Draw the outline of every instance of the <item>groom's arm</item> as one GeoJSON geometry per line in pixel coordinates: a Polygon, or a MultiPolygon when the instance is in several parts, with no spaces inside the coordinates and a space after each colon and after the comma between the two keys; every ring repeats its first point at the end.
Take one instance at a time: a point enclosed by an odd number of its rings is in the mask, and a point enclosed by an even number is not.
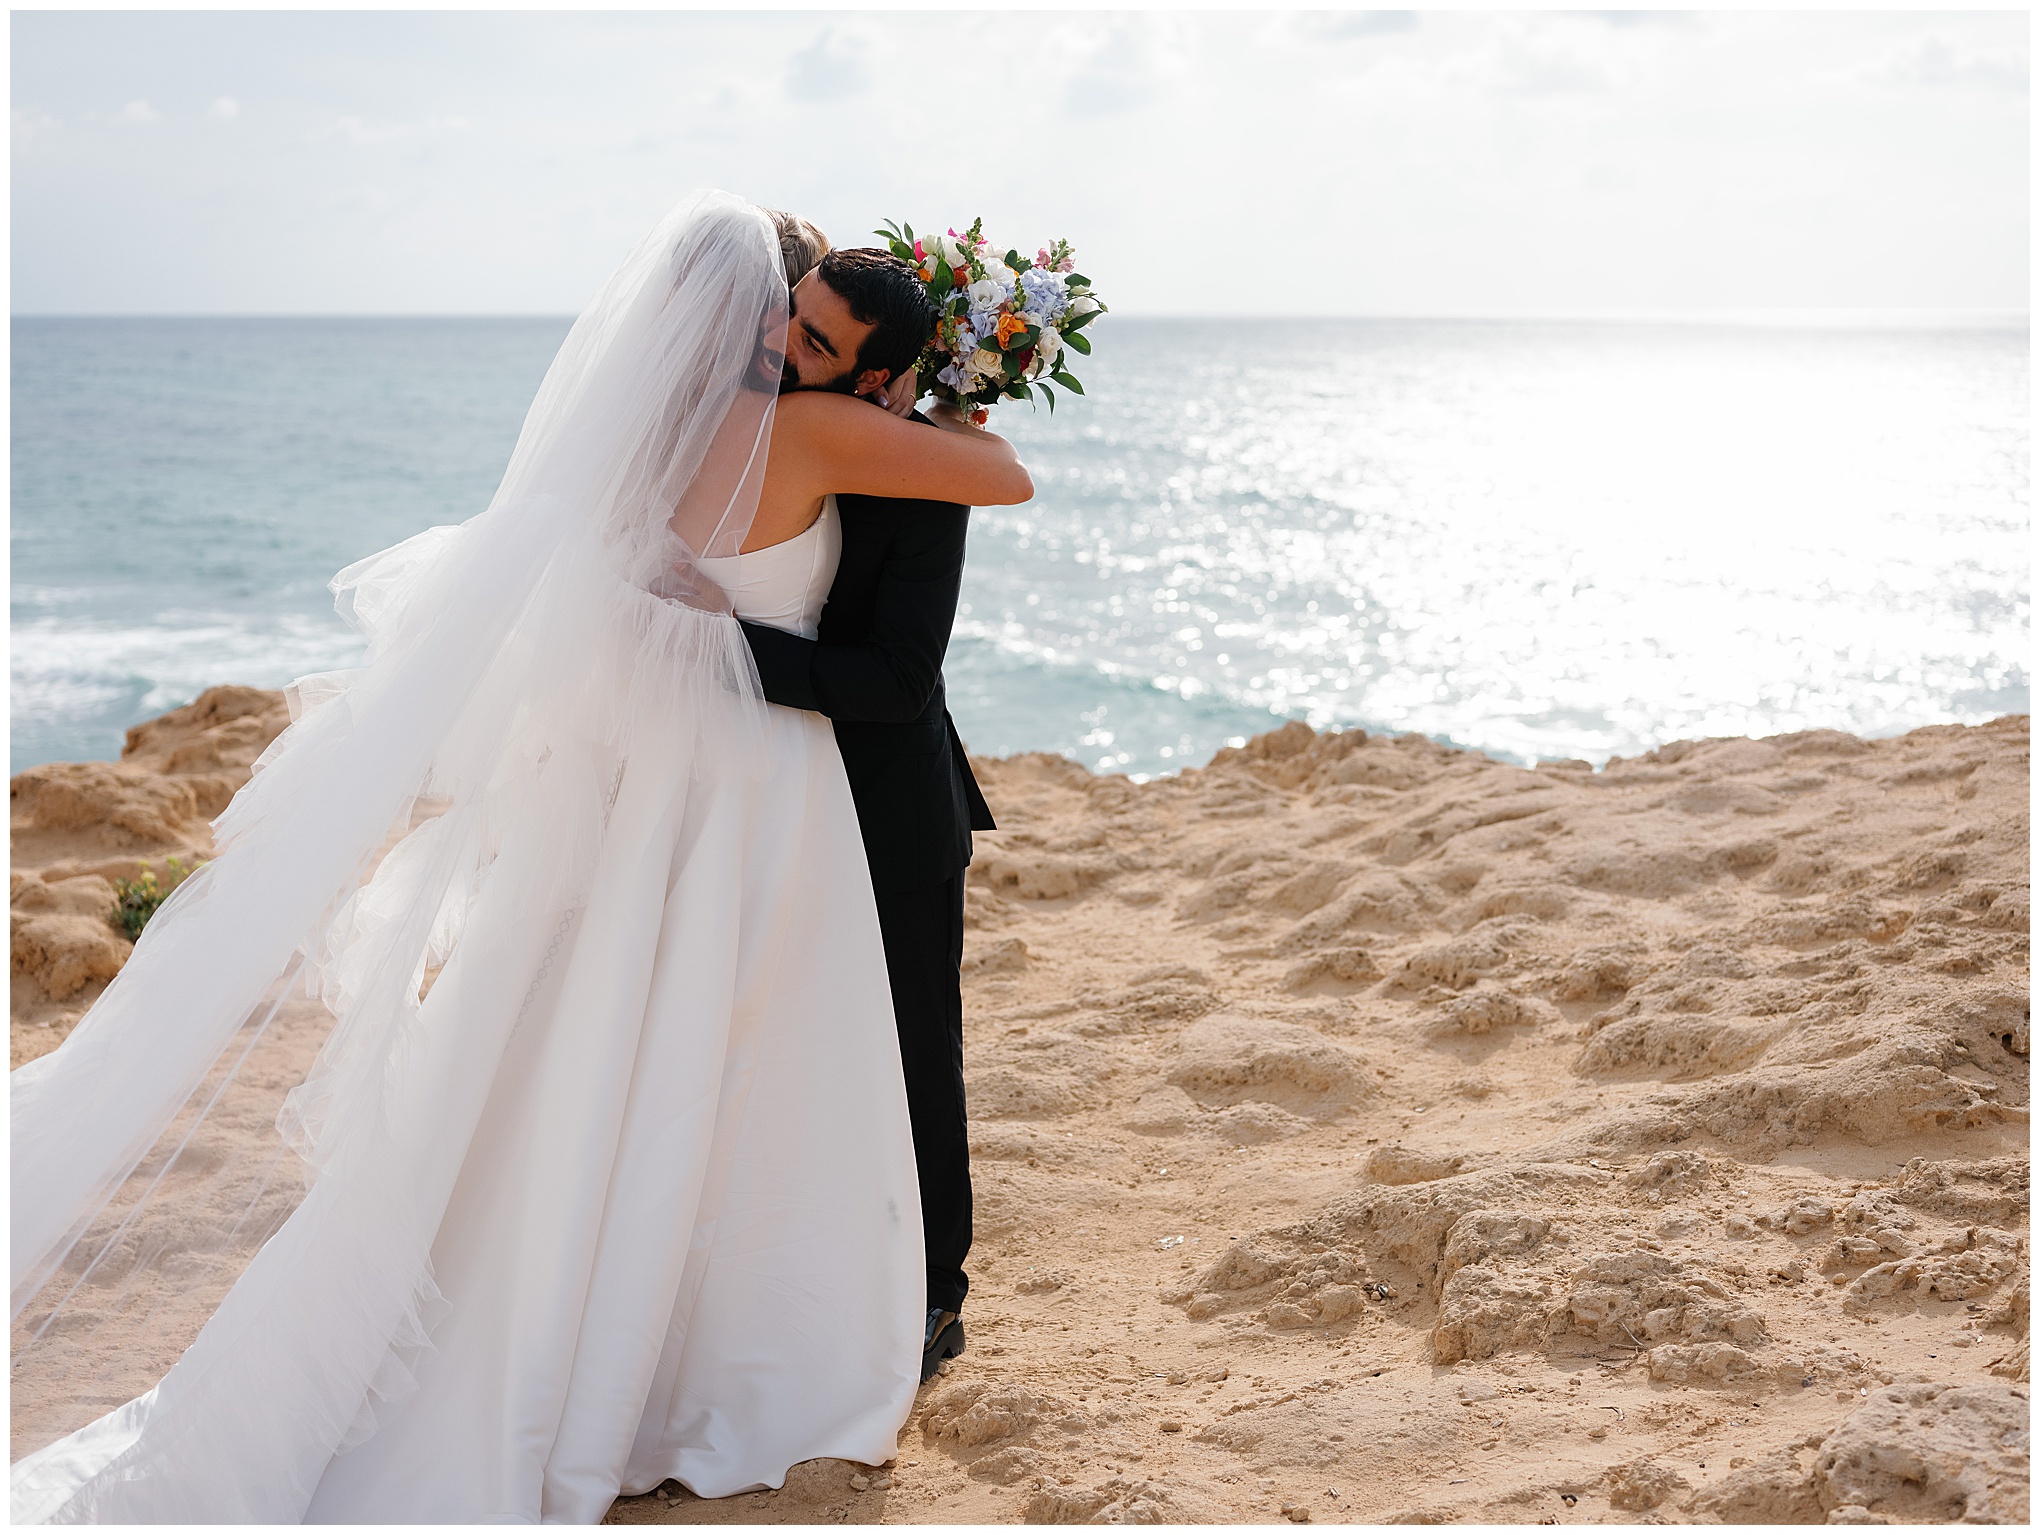
{"type": "Polygon", "coordinates": [[[964,559],[967,510],[931,504],[924,513],[906,517],[882,568],[866,641],[855,644],[824,644],[754,623],[743,623],[768,701],[818,712],[837,720],[903,723],[920,719],[937,687],[957,605],[964,559]]]}

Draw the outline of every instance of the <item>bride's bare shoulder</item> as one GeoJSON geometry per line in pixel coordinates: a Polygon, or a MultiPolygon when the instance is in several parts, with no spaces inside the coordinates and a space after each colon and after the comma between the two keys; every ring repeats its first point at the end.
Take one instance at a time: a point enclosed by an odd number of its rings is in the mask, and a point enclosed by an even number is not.
{"type": "Polygon", "coordinates": [[[882,428],[883,424],[894,419],[887,412],[868,401],[854,396],[824,391],[806,390],[782,395],[777,402],[774,420],[774,434],[786,433],[834,438],[860,429],[882,428]]]}

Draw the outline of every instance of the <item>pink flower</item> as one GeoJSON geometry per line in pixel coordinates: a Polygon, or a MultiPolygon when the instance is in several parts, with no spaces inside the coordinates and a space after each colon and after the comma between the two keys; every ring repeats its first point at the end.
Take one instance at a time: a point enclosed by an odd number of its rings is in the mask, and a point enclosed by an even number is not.
{"type": "Polygon", "coordinates": [[[1055,268],[1056,272],[1068,274],[1074,271],[1075,265],[1074,256],[1067,256],[1055,268]]]}
{"type": "Polygon", "coordinates": [[[1034,264],[1038,269],[1051,269],[1053,265],[1048,248],[1044,247],[1038,251],[1034,264]]]}
{"type": "Polygon", "coordinates": [[[914,243],[913,248],[915,255],[921,262],[925,263],[927,259],[927,254],[923,246],[923,242],[917,238],[914,243]]]}

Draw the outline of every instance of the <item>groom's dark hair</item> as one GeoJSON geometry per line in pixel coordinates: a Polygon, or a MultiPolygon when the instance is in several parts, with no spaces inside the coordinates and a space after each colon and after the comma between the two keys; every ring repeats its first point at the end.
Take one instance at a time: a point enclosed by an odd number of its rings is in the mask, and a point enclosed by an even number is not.
{"type": "Polygon", "coordinates": [[[937,314],[913,268],[904,261],[876,248],[830,249],[815,269],[819,279],[846,301],[856,321],[874,326],[859,349],[852,373],[881,368],[894,378],[913,365],[933,333],[937,314]]]}

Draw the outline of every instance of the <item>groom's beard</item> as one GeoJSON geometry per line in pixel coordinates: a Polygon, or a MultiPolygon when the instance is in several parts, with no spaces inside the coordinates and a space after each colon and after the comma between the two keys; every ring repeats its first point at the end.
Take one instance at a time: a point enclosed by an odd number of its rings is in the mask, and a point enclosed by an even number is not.
{"type": "Polygon", "coordinates": [[[796,392],[833,392],[843,394],[854,394],[856,368],[854,364],[847,368],[837,378],[819,383],[802,383],[790,357],[784,365],[779,390],[780,395],[796,392]]]}

